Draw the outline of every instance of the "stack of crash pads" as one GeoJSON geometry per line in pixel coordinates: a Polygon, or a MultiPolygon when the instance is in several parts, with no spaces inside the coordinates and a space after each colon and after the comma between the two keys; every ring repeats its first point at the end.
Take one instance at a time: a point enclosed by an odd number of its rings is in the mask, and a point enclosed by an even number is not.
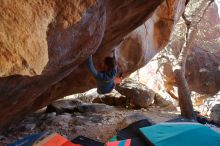
{"type": "Polygon", "coordinates": [[[51,134],[48,132],[41,132],[43,133],[35,134],[34,134],[30,136],[28,136],[22,139],[17,141],[14,143],[7,145],[10,146],[82,146],[78,144],[75,144],[69,141],[65,138],[57,133],[53,133],[51,134]]]}
{"type": "Polygon", "coordinates": [[[220,134],[216,132],[208,127],[207,126],[196,123],[190,123],[181,122],[177,123],[163,123],[148,127],[142,128],[140,130],[143,135],[145,139],[150,145],[157,146],[220,146],[220,134]]]}
{"type": "Polygon", "coordinates": [[[108,142],[107,141],[106,146],[148,146],[146,142],[145,143],[142,139],[138,138],[133,138],[131,139],[124,140],[118,141],[108,142]]]}
{"type": "Polygon", "coordinates": [[[139,129],[143,127],[147,127],[152,125],[153,123],[148,120],[149,119],[144,119],[139,121],[138,121],[131,124],[127,127],[117,132],[116,136],[115,136],[106,143],[106,146],[147,146],[146,142],[145,141],[142,137],[141,133],[139,129]]]}
{"type": "Polygon", "coordinates": [[[10,146],[104,146],[104,143],[99,142],[83,136],[79,136],[74,139],[71,141],[69,141],[65,138],[59,134],[57,133],[51,133],[47,131],[46,132],[42,132],[37,134],[34,134],[30,136],[28,136],[22,139],[17,141],[14,143],[7,145],[10,146]]]}
{"type": "Polygon", "coordinates": [[[76,144],[75,144],[67,140],[67,139],[60,135],[56,133],[54,133],[52,134],[40,141],[35,143],[35,144],[32,145],[35,146],[80,146],[82,145],[76,144]]]}
{"type": "Polygon", "coordinates": [[[77,137],[71,141],[71,142],[82,145],[83,146],[104,146],[104,143],[91,139],[87,137],[81,136],[79,136],[77,137]]]}
{"type": "MultiPolygon", "coordinates": [[[[140,128],[138,129],[139,133],[135,136],[125,140],[122,140],[118,141],[118,136],[115,137],[116,141],[106,143],[106,146],[220,146],[220,134],[208,127],[204,125],[194,122],[166,122],[168,123],[163,123],[146,127],[140,128]]],[[[126,134],[124,129],[122,130],[125,136],[126,134]]],[[[119,139],[121,138],[120,135],[121,132],[119,132],[119,139]]],[[[128,134],[126,135],[131,135],[132,134],[128,134]]]]}

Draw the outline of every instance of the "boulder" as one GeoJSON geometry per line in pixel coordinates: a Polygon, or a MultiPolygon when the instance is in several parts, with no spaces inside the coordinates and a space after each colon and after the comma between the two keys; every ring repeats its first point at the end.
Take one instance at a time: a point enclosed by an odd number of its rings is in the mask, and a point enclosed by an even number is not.
{"type": "Polygon", "coordinates": [[[220,103],[220,99],[219,92],[218,94],[214,96],[210,96],[206,99],[202,101],[203,104],[196,107],[199,112],[203,115],[205,115],[210,116],[212,112],[211,112],[213,107],[217,104],[218,104],[220,103]]]}
{"type": "Polygon", "coordinates": [[[220,125],[220,104],[218,104],[214,105],[214,106],[211,110],[210,119],[215,123],[216,123],[220,125]]]}
{"type": "Polygon", "coordinates": [[[26,124],[25,127],[26,129],[31,131],[36,128],[36,124],[26,124]]]}
{"type": "Polygon", "coordinates": [[[175,99],[173,99],[169,96],[168,96],[165,94],[156,93],[155,96],[154,100],[154,104],[161,107],[169,107],[175,109],[176,106],[178,106],[176,103],[175,99]]]}
{"type": "Polygon", "coordinates": [[[73,100],[60,100],[56,101],[51,104],[47,106],[46,111],[47,113],[56,112],[57,114],[66,113],[73,113],[75,108],[79,105],[83,104],[82,103],[82,101],[75,99],[73,100]]]}
{"type": "Polygon", "coordinates": [[[63,131],[61,130],[66,129],[70,129],[71,127],[72,126],[68,123],[71,122],[73,120],[72,115],[68,113],[64,113],[66,114],[53,115],[53,116],[50,114],[48,114],[44,120],[44,122],[40,125],[43,130],[45,130],[54,131],[54,127],[59,127],[59,130],[63,131]],[[47,126],[50,125],[52,126],[47,126]]]}
{"type": "Polygon", "coordinates": [[[112,112],[116,109],[114,107],[106,105],[107,104],[100,104],[96,103],[96,104],[94,103],[92,104],[83,104],[76,107],[75,111],[83,113],[89,113],[87,112],[97,113],[108,112],[106,113],[110,112],[112,112]]]}
{"type": "Polygon", "coordinates": [[[155,124],[155,122],[151,121],[153,120],[149,118],[144,115],[143,115],[139,113],[133,113],[129,115],[121,121],[118,125],[117,129],[120,130],[125,128],[131,124],[137,122],[141,120],[147,119],[151,125],[155,124]]]}
{"type": "Polygon", "coordinates": [[[83,93],[77,94],[77,99],[79,99],[85,103],[92,103],[93,100],[100,96],[102,96],[97,92],[97,88],[93,88],[95,89],[92,89],[83,93]]]}
{"type": "Polygon", "coordinates": [[[107,105],[116,106],[124,106],[125,108],[126,104],[126,97],[122,95],[115,90],[113,89],[114,90],[110,93],[106,94],[101,94],[97,93],[97,89],[95,88],[93,89],[92,89],[83,93],[76,94],[69,96],[68,96],[63,99],[75,99],[73,100],[77,99],[85,103],[103,103],[107,105]]]}
{"type": "Polygon", "coordinates": [[[130,108],[146,108],[153,103],[155,94],[152,90],[148,89],[145,85],[141,83],[131,79],[124,79],[122,83],[115,88],[118,92],[126,97],[126,105],[130,108]]]}
{"type": "Polygon", "coordinates": [[[115,90],[114,89],[111,93],[103,95],[100,95],[91,102],[96,103],[102,103],[113,106],[119,106],[126,107],[126,102],[127,98],[123,95],[122,95],[115,90]]]}
{"type": "Polygon", "coordinates": [[[114,107],[103,104],[93,103],[95,104],[86,103],[82,103],[82,101],[75,99],[70,100],[64,99],[66,100],[60,100],[56,101],[51,104],[47,106],[46,111],[46,113],[54,113],[58,114],[69,113],[79,112],[83,113],[92,112],[96,113],[103,112],[110,112],[114,110],[114,107]]]}

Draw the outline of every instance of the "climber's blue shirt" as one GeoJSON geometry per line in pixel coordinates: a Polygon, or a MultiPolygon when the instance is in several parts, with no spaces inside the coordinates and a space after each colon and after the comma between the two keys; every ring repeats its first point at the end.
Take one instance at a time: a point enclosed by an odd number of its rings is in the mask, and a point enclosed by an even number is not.
{"type": "Polygon", "coordinates": [[[108,72],[98,72],[95,68],[93,62],[92,57],[91,55],[87,61],[88,66],[90,71],[96,79],[97,85],[97,89],[98,93],[104,94],[109,93],[112,91],[115,85],[114,80],[116,76],[117,72],[117,68],[115,65],[115,67],[112,71],[108,72]]]}

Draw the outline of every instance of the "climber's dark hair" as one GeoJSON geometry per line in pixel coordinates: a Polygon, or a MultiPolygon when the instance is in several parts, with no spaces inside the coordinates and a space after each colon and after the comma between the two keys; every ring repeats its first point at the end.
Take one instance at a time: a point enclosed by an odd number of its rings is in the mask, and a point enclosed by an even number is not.
{"type": "Polygon", "coordinates": [[[110,71],[114,69],[116,65],[116,63],[115,58],[111,57],[105,57],[104,64],[105,62],[105,64],[108,68],[107,72],[108,71],[110,71]]]}

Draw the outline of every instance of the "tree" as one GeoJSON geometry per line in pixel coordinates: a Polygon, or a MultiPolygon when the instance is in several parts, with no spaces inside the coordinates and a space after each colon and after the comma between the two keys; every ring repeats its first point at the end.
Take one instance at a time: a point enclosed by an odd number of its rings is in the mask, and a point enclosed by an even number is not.
{"type": "MultiPolygon", "coordinates": [[[[165,48],[165,55],[166,59],[168,59],[172,66],[172,70],[174,74],[175,78],[175,81],[178,88],[179,104],[181,111],[181,115],[186,118],[190,119],[194,118],[192,101],[191,100],[191,95],[189,87],[187,81],[185,77],[185,66],[188,53],[191,48],[191,44],[195,39],[195,35],[198,31],[197,26],[202,19],[206,11],[210,5],[214,0],[202,0],[198,1],[194,0],[191,0],[188,4],[188,5],[192,5],[191,9],[186,9],[182,15],[182,19],[184,23],[185,27],[184,42],[182,46],[181,50],[178,55],[174,52],[172,47],[173,45],[171,40],[165,48]]],[[[173,34],[171,34],[171,39],[174,38],[173,34]]]]}

